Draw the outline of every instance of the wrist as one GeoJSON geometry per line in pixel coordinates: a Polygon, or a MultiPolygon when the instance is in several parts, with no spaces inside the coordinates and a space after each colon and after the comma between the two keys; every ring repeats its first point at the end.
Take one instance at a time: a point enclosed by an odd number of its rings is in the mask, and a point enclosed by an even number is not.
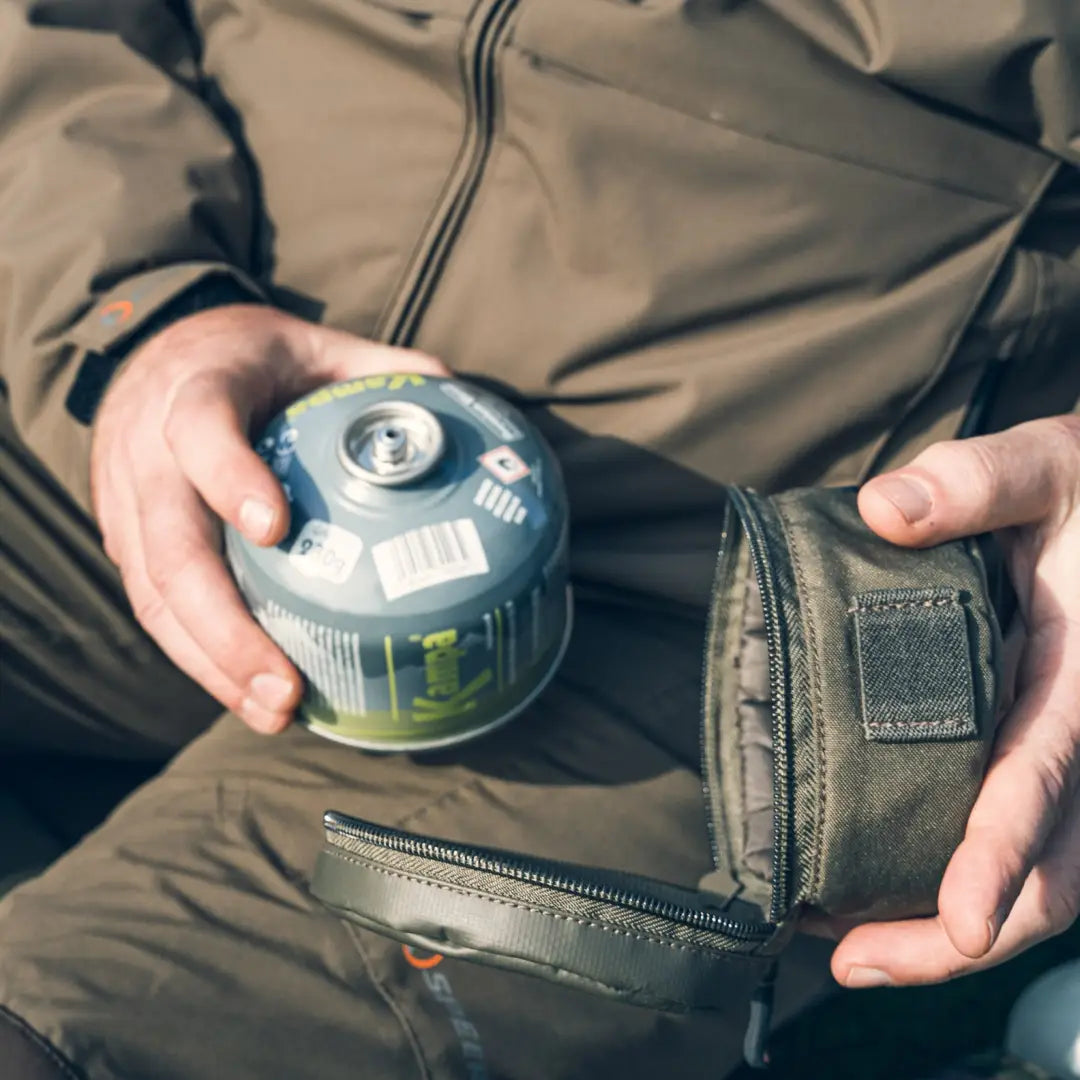
{"type": "Polygon", "coordinates": [[[256,293],[228,274],[220,273],[198,280],[162,305],[130,333],[99,351],[87,351],[65,402],[68,412],[80,423],[90,426],[108,388],[118,372],[141,347],[170,327],[197,314],[230,305],[262,305],[266,302],[256,293]]]}

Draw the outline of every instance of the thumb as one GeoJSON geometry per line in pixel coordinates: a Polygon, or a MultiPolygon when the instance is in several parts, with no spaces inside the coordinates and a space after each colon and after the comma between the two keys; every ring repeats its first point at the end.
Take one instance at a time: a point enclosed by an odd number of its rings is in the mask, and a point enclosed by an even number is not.
{"type": "Polygon", "coordinates": [[[1067,513],[1080,498],[1080,418],[1064,416],[1027,422],[998,434],[933,444],[908,465],[868,481],[859,492],[858,505],[863,519],[880,536],[895,543],[919,548],[992,530],[1043,521],[1067,513]]]}
{"type": "Polygon", "coordinates": [[[319,381],[337,381],[366,375],[400,373],[410,373],[440,377],[451,376],[451,371],[438,359],[418,350],[390,345],[361,338],[347,332],[312,324],[310,328],[310,354],[313,373],[319,381]]]}

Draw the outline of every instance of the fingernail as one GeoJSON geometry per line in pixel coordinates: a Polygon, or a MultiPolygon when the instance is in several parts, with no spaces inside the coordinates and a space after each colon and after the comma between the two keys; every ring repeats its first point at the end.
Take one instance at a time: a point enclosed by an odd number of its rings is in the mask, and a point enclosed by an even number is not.
{"type": "Polygon", "coordinates": [[[264,673],[252,677],[249,689],[251,699],[262,708],[272,712],[283,712],[289,707],[293,698],[293,686],[289,681],[279,676],[268,673],[264,673]]]}
{"type": "Polygon", "coordinates": [[[254,541],[261,541],[268,535],[274,523],[275,515],[273,508],[261,500],[252,497],[245,500],[240,508],[240,522],[243,532],[254,541]]]}
{"type": "Polygon", "coordinates": [[[267,711],[257,702],[250,698],[245,698],[241,704],[239,712],[248,726],[263,734],[273,734],[281,730],[284,725],[283,718],[279,715],[268,715],[267,711]]]}
{"type": "Polygon", "coordinates": [[[893,504],[908,524],[914,524],[928,516],[932,508],[932,502],[928,492],[923,485],[915,481],[898,477],[886,477],[875,482],[874,490],[893,504]]]}
{"type": "Polygon", "coordinates": [[[849,970],[845,984],[848,989],[862,989],[892,986],[894,981],[888,974],[878,969],[868,967],[854,966],[849,970]]]}

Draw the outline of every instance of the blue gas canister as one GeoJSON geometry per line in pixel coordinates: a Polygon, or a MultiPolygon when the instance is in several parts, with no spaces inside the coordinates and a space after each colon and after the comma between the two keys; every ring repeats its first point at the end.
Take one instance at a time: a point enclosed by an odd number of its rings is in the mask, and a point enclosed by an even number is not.
{"type": "Polygon", "coordinates": [[[292,404],[262,431],[255,448],[282,483],[292,508],[289,534],[277,547],[261,548],[227,527],[226,556],[246,601],[258,621],[304,675],[307,689],[298,715],[314,732],[353,746],[378,750],[423,750],[465,741],[507,722],[539,694],[559,665],[570,635],[572,606],[568,574],[568,508],[559,465],[548,445],[522,414],[497,397],[461,380],[388,373],[322,387],[292,404]]]}

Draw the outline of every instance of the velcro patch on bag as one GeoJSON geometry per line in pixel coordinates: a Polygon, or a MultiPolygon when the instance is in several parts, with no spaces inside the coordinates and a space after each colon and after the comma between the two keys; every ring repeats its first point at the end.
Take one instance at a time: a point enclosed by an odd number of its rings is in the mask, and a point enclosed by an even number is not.
{"type": "Polygon", "coordinates": [[[918,742],[969,738],[977,736],[970,639],[963,594],[953,589],[900,589],[874,591],[857,595],[849,609],[849,618],[853,619],[864,730],[868,740],[886,742],[918,742]]]}

